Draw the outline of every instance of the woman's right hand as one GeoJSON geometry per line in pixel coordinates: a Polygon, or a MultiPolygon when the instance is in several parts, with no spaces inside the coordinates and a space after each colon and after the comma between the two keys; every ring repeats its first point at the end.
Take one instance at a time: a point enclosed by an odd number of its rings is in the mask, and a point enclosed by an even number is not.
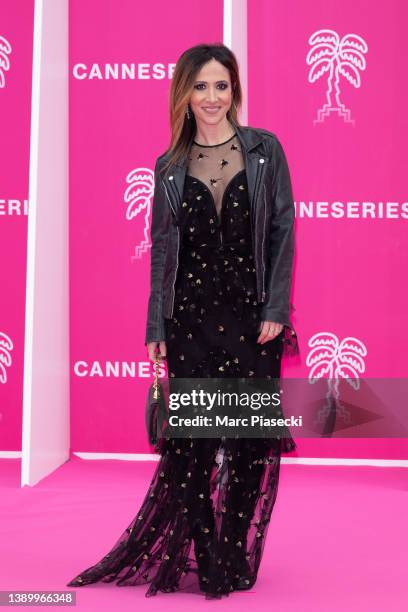
{"type": "Polygon", "coordinates": [[[156,357],[156,352],[157,346],[159,349],[159,360],[165,359],[167,354],[166,351],[166,345],[165,341],[152,341],[154,342],[147,343],[147,346],[149,358],[152,362],[154,362],[156,357]]]}

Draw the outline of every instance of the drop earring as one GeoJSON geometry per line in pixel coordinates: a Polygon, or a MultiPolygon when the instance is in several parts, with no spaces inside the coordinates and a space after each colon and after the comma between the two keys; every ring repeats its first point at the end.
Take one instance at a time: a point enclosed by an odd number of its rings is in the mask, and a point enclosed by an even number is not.
{"type": "Polygon", "coordinates": [[[186,110],[187,119],[190,119],[191,116],[189,112],[189,107],[187,104],[187,112],[186,110]]]}

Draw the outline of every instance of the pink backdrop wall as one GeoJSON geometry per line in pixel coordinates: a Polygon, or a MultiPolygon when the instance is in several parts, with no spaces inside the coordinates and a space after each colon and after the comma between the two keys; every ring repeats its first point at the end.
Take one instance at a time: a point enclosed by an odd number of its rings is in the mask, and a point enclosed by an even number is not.
{"type": "Polygon", "coordinates": [[[25,307],[25,298],[28,198],[29,157],[33,28],[34,5],[32,0],[3,0],[0,5],[0,263],[0,450],[21,450],[25,307]]]}
{"type": "MultiPolygon", "coordinates": [[[[299,333],[301,352],[298,360],[286,360],[285,376],[308,376],[312,367],[308,364],[309,340],[316,333],[329,332],[341,339],[351,336],[363,343],[367,352],[361,378],[407,377],[408,305],[407,283],[403,280],[408,267],[406,158],[408,86],[406,77],[407,54],[402,24],[407,22],[407,5],[400,0],[372,3],[367,0],[344,0],[340,2],[289,0],[280,2],[260,1],[249,3],[249,124],[267,127],[279,135],[287,154],[292,175],[296,208],[296,253],[293,298],[296,309],[293,320],[299,333]],[[339,101],[350,111],[350,116],[330,112],[318,122],[314,122],[329,90],[335,108],[336,79],[329,80],[329,72],[325,72],[317,79],[312,78],[326,65],[321,61],[332,56],[317,54],[334,49],[335,42],[316,40],[321,29],[331,29],[342,43],[339,101]],[[370,202],[371,212],[364,216],[364,202],[370,202]],[[310,208],[306,213],[302,208],[302,202],[310,208]]],[[[299,453],[313,456],[408,457],[407,440],[299,440],[299,453]]]]}
{"type": "MultiPolygon", "coordinates": [[[[402,25],[406,20],[405,2],[394,0],[374,5],[366,1],[320,2],[289,0],[284,3],[249,0],[249,125],[272,129],[283,143],[291,169],[296,207],[296,253],[293,296],[296,311],[293,318],[301,345],[300,358],[284,360],[284,376],[309,376],[309,341],[315,333],[330,332],[340,339],[351,335],[366,346],[363,377],[406,377],[407,293],[404,281],[407,259],[406,222],[408,210],[404,178],[407,88],[405,73],[407,54],[402,25]],[[321,29],[332,29],[341,38],[346,34],[357,34],[362,40],[358,88],[348,81],[345,56],[338,91],[353,123],[331,113],[318,123],[313,122],[326,99],[328,73],[310,83],[311,66],[306,63],[310,37],[321,29]],[[362,217],[363,202],[371,202],[371,216],[362,217]]],[[[122,0],[120,13],[114,0],[70,0],[70,117],[71,417],[72,449],[84,451],[149,452],[144,429],[144,401],[152,375],[143,342],[148,292],[152,174],[156,158],[168,144],[167,98],[173,66],[182,50],[196,43],[222,41],[223,1],[177,1],[177,7],[162,0],[140,7],[132,0],[122,0]]],[[[0,131],[2,139],[0,171],[0,288],[0,330],[2,377],[0,384],[0,450],[20,450],[21,432],[26,248],[33,11],[33,1],[14,0],[0,4],[0,34],[11,46],[11,52],[3,51],[11,65],[0,74],[0,131]]],[[[299,454],[317,456],[408,457],[406,440],[299,440],[299,454]]]]}
{"type": "MultiPolygon", "coordinates": [[[[283,3],[265,1],[249,1],[249,125],[269,128],[280,137],[290,162],[297,210],[296,230],[297,244],[293,296],[296,309],[294,320],[301,344],[301,356],[284,361],[284,376],[309,376],[308,342],[315,333],[330,332],[340,339],[351,335],[367,347],[362,377],[396,377],[405,375],[406,318],[407,294],[400,278],[408,257],[405,236],[407,209],[403,179],[403,142],[407,132],[403,110],[407,92],[403,78],[402,2],[391,1],[373,9],[368,2],[314,3],[293,0],[283,3]],[[341,116],[330,113],[314,124],[328,87],[327,72],[313,84],[307,79],[312,66],[306,63],[311,35],[324,28],[336,31],[340,38],[349,33],[361,36],[360,87],[350,84],[352,66],[339,82],[340,101],[351,113],[341,116]],[[371,216],[361,217],[364,201],[373,202],[371,216]],[[383,215],[380,202],[395,202],[383,215]],[[312,209],[310,217],[301,210],[302,201],[312,209]],[[331,205],[338,201],[339,217],[331,205]],[[346,202],[357,203],[347,210],[346,202]]],[[[112,0],[104,0],[104,10],[95,10],[95,1],[70,2],[71,128],[71,286],[72,450],[142,452],[151,450],[146,442],[144,426],[144,403],[151,372],[143,342],[148,291],[152,171],[156,157],[168,146],[167,100],[172,66],[184,49],[196,43],[222,41],[222,2],[177,2],[177,13],[172,3],[156,2],[139,10],[132,1],[122,1],[120,14],[112,0]],[[137,71],[134,78],[121,78],[123,66],[137,71]],[[107,64],[120,71],[115,78],[107,78],[107,64]]],[[[299,454],[317,456],[408,457],[406,440],[299,440],[299,454]]],[[[344,55],[342,69],[347,72],[344,55]]]]}

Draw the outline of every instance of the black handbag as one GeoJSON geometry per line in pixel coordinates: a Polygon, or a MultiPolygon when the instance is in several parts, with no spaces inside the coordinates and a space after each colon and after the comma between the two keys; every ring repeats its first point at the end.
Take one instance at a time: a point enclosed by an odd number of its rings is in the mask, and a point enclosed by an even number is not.
{"type": "Polygon", "coordinates": [[[167,412],[165,392],[165,387],[159,383],[158,378],[159,358],[157,353],[156,353],[154,365],[154,381],[150,387],[147,398],[145,414],[145,419],[148,438],[149,443],[156,447],[162,438],[167,420],[167,412]]]}

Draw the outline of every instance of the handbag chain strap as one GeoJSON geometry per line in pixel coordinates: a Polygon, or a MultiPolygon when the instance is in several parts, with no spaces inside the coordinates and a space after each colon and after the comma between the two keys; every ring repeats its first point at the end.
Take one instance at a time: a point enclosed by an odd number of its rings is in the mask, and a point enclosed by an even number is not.
{"type": "Polygon", "coordinates": [[[154,389],[153,393],[153,397],[154,399],[158,399],[160,395],[159,389],[160,389],[158,381],[158,375],[159,359],[158,354],[157,352],[155,356],[154,369],[154,376],[153,389],[154,389]]]}

